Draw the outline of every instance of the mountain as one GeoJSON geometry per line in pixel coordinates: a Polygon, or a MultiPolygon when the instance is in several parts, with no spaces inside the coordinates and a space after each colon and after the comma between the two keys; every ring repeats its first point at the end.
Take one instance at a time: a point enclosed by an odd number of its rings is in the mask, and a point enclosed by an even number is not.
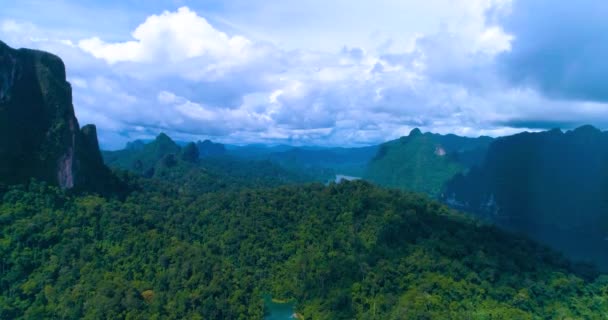
{"type": "Polygon", "coordinates": [[[223,153],[225,146],[207,141],[187,144],[182,148],[166,134],[161,133],[152,141],[147,143],[139,140],[128,143],[126,149],[114,151],[103,151],[104,163],[113,168],[126,170],[141,176],[180,185],[182,191],[199,193],[223,190],[228,190],[257,187],[269,187],[308,181],[312,180],[309,176],[287,170],[272,162],[260,160],[251,160],[234,157],[223,153]]]}
{"type": "Polygon", "coordinates": [[[267,159],[284,167],[292,170],[312,173],[322,181],[333,180],[337,174],[343,174],[353,176],[361,176],[367,164],[377,151],[377,146],[369,146],[371,147],[351,148],[329,148],[317,149],[295,148],[280,152],[275,152],[268,155],[267,159]]]}
{"type": "Polygon", "coordinates": [[[142,140],[134,140],[136,141],[127,142],[125,149],[130,150],[139,150],[143,149],[144,145],[149,142],[147,142],[142,140]]]}
{"type": "Polygon", "coordinates": [[[103,156],[105,163],[109,166],[127,170],[147,176],[152,176],[154,173],[154,168],[161,159],[171,154],[176,155],[181,151],[181,147],[168,136],[164,133],[160,133],[153,142],[147,143],[138,140],[127,144],[126,149],[115,151],[104,151],[103,156]]]}
{"type": "Polygon", "coordinates": [[[196,144],[200,157],[209,157],[225,155],[226,153],[226,148],[223,144],[217,143],[215,143],[209,140],[206,140],[202,141],[198,141],[196,144]]]}
{"type": "Polygon", "coordinates": [[[382,186],[426,193],[437,197],[441,192],[445,183],[457,174],[464,172],[474,165],[481,162],[484,158],[487,147],[493,139],[488,137],[469,138],[452,135],[443,135],[428,133],[423,133],[418,129],[413,129],[408,136],[381,144],[375,157],[369,162],[364,178],[382,186]]]}
{"type": "Polygon", "coordinates": [[[608,269],[608,210],[608,134],[590,126],[584,126],[565,133],[558,129],[536,133],[523,133],[495,140],[490,146],[485,160],[481,166],[472,170],[467,174],[459,175],[447,184],[444,200],[458,208],[475,213],[512,230],[519,231],[565,252],[572,258],[592,261],[608,269]]]}
{"type": "Polygon", "coordinates": [[[264,160],[272,162],[290,171],[297,172],[311,176],[317,181],[325,182],[329,180],[334,180],[336,175],[361,176],[371,158],[376,154],[377,146],[362,147],[356,148],[326,147],[316,147],[310,146],[298,147],[283,145],[274,146],[254,145],[249,145],[245,146],[228,146],[227,153],[236,157],[252,160],[264,160]]]}
{"type": "Polygon", "coordinates": [[[91,190],[102,190],[112,179],[110,172],[103,164],[98,144],[95,126],[88,125],[80,129],[73,107],[71,86],[66,80],[65,66],[59,57],[45,52],[27,49],[14,50],[0,40],[0,183],[11,184],[28,182],[32,178],[48,182],[59,186],[64,189],[79,188],[91,190]]]}

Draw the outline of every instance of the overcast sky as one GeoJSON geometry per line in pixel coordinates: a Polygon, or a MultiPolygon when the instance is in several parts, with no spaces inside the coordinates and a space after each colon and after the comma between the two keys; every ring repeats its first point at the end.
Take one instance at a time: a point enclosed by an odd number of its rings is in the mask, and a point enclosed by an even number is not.
{"type": "Polygon", "coordinates": [[[276,143],[356,146],[381,142],[407,134],[414,126],[430,132],[493,136],[558,127],[566,129],[585,124],[608,128],[608,3],[595,0],[563,1],[537,0],[383,0],[365,1],[329,0],[178,0],[156,1],[134,0],[0,0],[0,39],[13,47],[39,48],[60,55],[66,64],[68,79],[72,84],[75,109],[81,124],[96,123],[103,149],[121,148],[128,140],[153,137],[162,131],[179,140],[210,139],[227,143],[276,143]]]}

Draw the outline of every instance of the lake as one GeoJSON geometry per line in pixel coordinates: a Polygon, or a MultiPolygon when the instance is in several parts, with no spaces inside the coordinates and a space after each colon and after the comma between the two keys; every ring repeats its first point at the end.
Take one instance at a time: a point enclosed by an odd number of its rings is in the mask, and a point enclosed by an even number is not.
{"type": "Polygon", "coordinates": [[[267,320],[292,320],[295,318],[293,317],[295,310],[295,303],[293,302],[281,303],[273,302],[270,296],[265,296],[264,299],[265,311],[266,309],[267,313],[264,319],[267,320]]]}

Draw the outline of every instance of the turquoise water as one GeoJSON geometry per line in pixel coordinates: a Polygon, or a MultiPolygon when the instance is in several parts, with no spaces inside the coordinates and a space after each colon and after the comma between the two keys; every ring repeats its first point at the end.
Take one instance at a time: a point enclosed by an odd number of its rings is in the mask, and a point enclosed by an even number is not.
{"type": "Polygon", "coordinates": [[[293,302],[285,303],[276,303],[271,301],[270,295],[264,298],[265,303],[265,307],[266,313],[265,320],[293,320],[294,318],[292,317],[294,313],[295,304],[293,302]]]}

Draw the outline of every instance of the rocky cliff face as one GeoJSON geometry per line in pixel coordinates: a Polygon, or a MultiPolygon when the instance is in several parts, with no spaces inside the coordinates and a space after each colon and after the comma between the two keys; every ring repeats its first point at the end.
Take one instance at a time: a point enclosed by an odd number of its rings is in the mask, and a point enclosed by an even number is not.
{"type": "Polygon", "coordinates": [[[42,51],[23,49],[15,50],[0,41],[0,182],[8,184],[27,182],[31,177],[56,184],[63,188],[72,188],[86,185],[96,179],[95,175],[109,175],[108,169],[102,163],[94,126],[85,126],[81,131],[74,112],[71,87],[66,80],[65,66],[59,57],[42,51]]]}
{"type": "Polygon", "coordinates": [[[484,163],[466,173],[456,176],[446,186],[444,201],[458,208],[474,213],[515,231],[526,233],[531,237],[559,249],[575,259],[595,262],[608,271],[608,243],[605,239],[608,232],[608,134],[590,126],[584,126],[577,129],[565,132],[554,130],[536,133],[523,133],[498,139],[490,145],[484,163]]]}

